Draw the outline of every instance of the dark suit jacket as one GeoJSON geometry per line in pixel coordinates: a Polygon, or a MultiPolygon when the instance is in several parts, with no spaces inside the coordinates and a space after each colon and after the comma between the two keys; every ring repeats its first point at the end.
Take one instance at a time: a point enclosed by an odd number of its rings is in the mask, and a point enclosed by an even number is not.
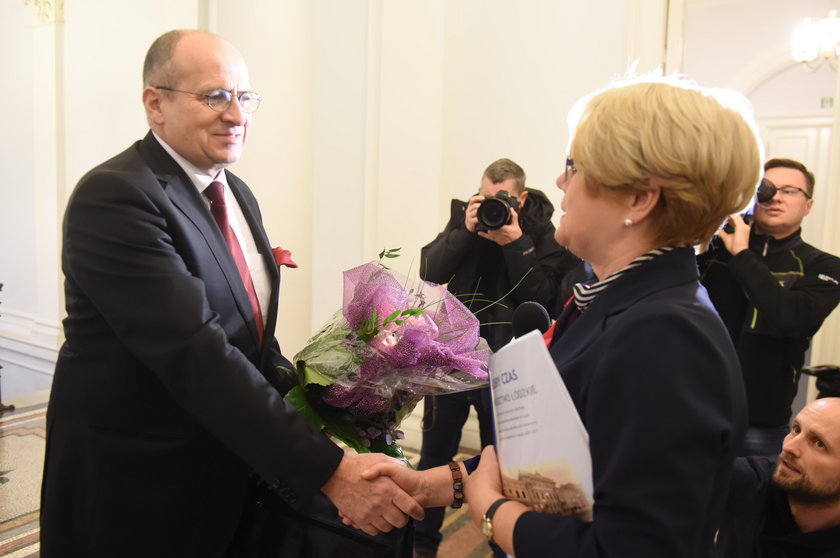
{"type": "Polygon", "coordinates": [[[88,173],[77,185],[65,213],[62,261],[66,296],[65,342],[59,353],[48,411],[46,459],[42,492],[42,553],[43,557],[222,556],[228,550],[244,508],[252,471],[268,482],[289,505],[297,509],[331,477],[343,452],[301,419],[281,398],[289,383],[275,367],[288,364],[274,338],[280,278],[262,223],[257,202],[246,185],[229,172],[228,181],[271,273],[272,287],[263,347],[259,346],[248,299],[227,246],[199,192],[150,133],[146,138],[88,173]]]}
{"type": "Polygon", "coordinates": [[[661,255],[624,275],[596,297],[587,310],[564,332],[555,336],[550,351],[590,436],[595,504],[592,524],[572,518],[528,512],[518,520],[513,534],[517,558],[542,556],[679,558],[708,556],[725,500],[733,460],[740,446],[746,423],[746,405],[737,357],[728,335],[699,281],[692,249],[679,249],[661,255]]]}

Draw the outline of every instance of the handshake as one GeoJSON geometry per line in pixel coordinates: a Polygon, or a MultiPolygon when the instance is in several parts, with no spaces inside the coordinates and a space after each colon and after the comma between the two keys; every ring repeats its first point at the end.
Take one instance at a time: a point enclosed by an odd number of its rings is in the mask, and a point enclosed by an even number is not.
{"type": "MultiPolygon", "coordinates": [[[[460,489],[456,487],[455,473],[446,465],[422,471],[413,470],[397,460],[380,454],[345,455],[335,473],[321,490],[338,509],[343,523],[373,535],[406,526],[409,517],[420,520],[424,517],[423,508],[447,506],[462,501],[456,493],[463,490],[463,501],[467,502],[473,521],[481,528],[485,513],[492,504],[503,497],[500,472],[494,446],[487,446],[482,453],[479,466],[469,475],[463,462],[457,464],[461,474],[460,489]]],[[[528,509],[524,504],[512,502],[494,517],[493,524],[500,526],[492,530],[494,541],[507,551],[512,551],[513,526],[519,515],[528,509]]]]}

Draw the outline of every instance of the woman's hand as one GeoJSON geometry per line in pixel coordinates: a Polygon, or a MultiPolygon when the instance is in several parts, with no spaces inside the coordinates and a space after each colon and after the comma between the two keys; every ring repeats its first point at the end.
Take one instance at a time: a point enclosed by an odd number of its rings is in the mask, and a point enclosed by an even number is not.
{"type": "MultiPolygon", "coordinates": [[[[496,454],[495,447],[491,445],[484,448],[478,467],[470,476],[465,488],[466,498],[473,521],[480,529],[484,515],[493,502],[503,497],[500,469],[496,454]]],[[[530,510],[527,506],[517,501],[506,502],[499,507],[492,520],[493,532],[493,541],[509,554],[514,555],[513,535],[516,522],[523,513],[530,510]]]]}
{"type": "Polygon", "coordinates": [[[481,520],[488,507],[499,498],[504,497],[501,482],[501,475],[494,445],[484,447],[478,467],[469,477],[469,481],[465,486],[465,494],[473,520],[480,526],[481,520]]]}

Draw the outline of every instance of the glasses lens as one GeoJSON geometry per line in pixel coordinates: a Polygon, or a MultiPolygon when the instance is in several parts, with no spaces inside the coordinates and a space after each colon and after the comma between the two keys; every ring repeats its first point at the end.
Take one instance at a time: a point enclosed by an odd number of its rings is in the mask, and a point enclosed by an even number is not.
{"type": "Polygon", "coordinates": [[[260,101],[260,97],[257,93],[251,92],[243,92],[238,96],[238,100],[242,110],[247,113],[254,112],[259,107],[260,101]]]}
{"type": "Polygon", "coordinates": [[[232,97],[230,92],[222,89],[218,89],[207,94],[208,104],[212,109],[219,111],[223,111],[228,107],[231,102],[232,97]]]}

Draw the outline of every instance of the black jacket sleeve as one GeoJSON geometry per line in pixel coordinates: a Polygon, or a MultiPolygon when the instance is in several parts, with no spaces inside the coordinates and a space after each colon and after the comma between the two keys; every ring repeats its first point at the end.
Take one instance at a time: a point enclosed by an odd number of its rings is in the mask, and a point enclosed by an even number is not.
{"type": "Polygon", "coordinates": [[[516,286],[511,295],[517,305],[527,301],[535,301],[545,306],[552,316],[557,314],[565,301],[561,300],[560,287],[563,276],[571,271],[578,263],[578,258],[556,242],[554,235],[555,229],[551,222],[539,224],[536,230],[502,247],[510,283],[516,286]]]}
{"type": "Polygon", "coordinates": [[[445,285],[454,277],[463,260],[476,245],[479,238],[476,234],[468,231],[465,226],[464,221],[467,203],[460,200],[452,200],[451,207],[451,216],[444,230],[430,243],[421,248],[420,276],[423,280],[445,285]]]}
{"type": "MultiPolygon", "coordinates": [[[[117,380],[151,385],[152,374],[176,404],[207,431],[272,484],[288,488],[292,506],[316,492],[336,469],[342,452],[312,427],[289,405],[243,352],[245,344],[238,332],[239,313],[227,310],[230,287],[219,273],[209,277],[214,255],[208,251],[206,242],[158,188],[148,186],[157,180],[127,180],[117,173],[103,173],[88,175],[73,195],[65,217],[64,269],[68,283],[68,312],[75,318],[67,321],[69,345],[92,343],[98,348],[80,345],[79,350],[111,355],[111,383],[99,385],[100,398],[118,401],[124,390],[117,380]]],[[[132,429],[144,432],[156,427],[154,414],[140,415],[132,429]]],[[[129,413],[124,407],[110,411],[125,427],[129,413]]],[[[279,364],[288,363],[276,346],[272,360],[279,364]]]]}
{"type": "Polygon", "coordinates": [[[778,334],[792,336],[812,336],[840,301],[840,259],[822,252],[815,254],[803,264],[804,274],[788,289],[780,285],[774,274],[755,252],[749,250],[745,250],[732,257],[729,263],[730,270],[761,317],[773,325],[778,334]]]}

